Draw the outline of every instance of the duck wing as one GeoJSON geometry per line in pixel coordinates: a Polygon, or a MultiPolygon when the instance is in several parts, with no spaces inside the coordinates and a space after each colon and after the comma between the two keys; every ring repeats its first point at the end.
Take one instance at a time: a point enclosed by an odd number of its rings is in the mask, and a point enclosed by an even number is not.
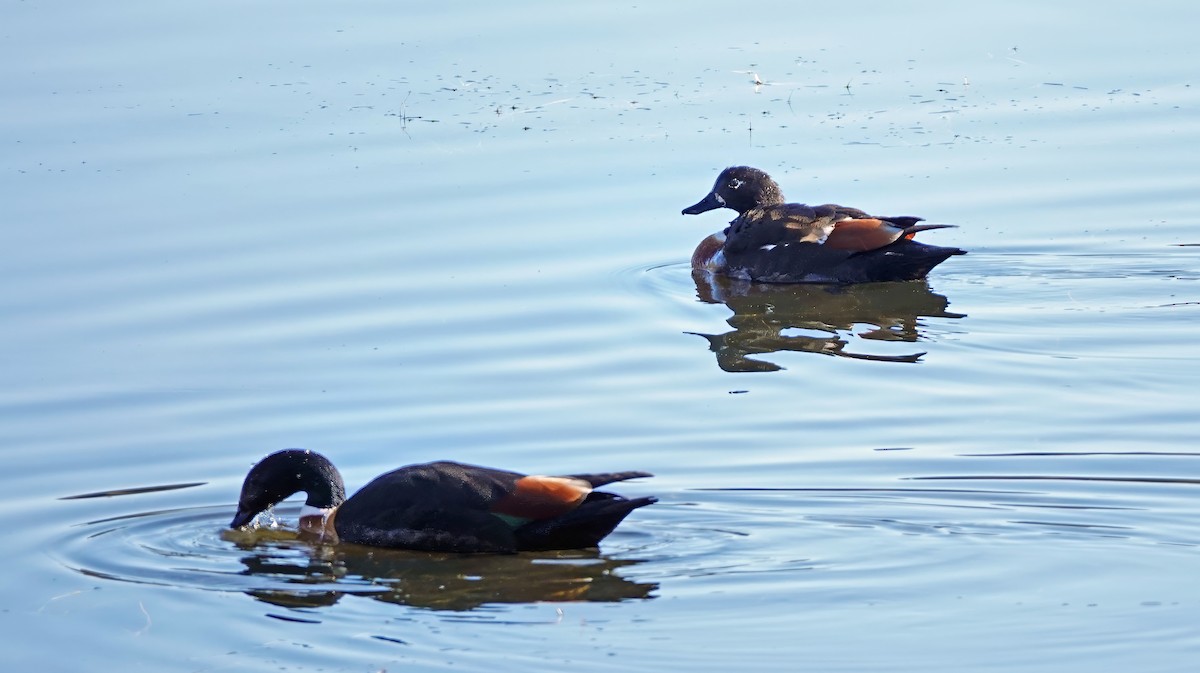
{"type": "Polygon", "coordinates": [[[824,242],[825,246],[852,251],[869,251],[884,247],[902,238],[911,240],[918,232],[946,228],[954,228],[956,225],[940,224],[904,224],[920,218],[901,217],[888,219],[882,218],[867,218],[845,219],[836,221],[824,242]]]}
{"type": "Polygon", "coordinates": [[[822,243],[833,226],[833,211],[820,211],[803,204],[790,203],[759,207],[749,210],[733,220],[725,232],[726,238],[724,246],[726,253],[736,253],[795,242],[822,243]]]}
{"type": "Polygon", "coordinates": [[[861,209],[835,204],[823,204],[813,208],[818,211],[825,210],[832,211],[835,215],[835,219],[877,219],[891,223],[901,228],[908,228],[924,220],[924,218],[913,216],[878,216],[869,214],[861,209]]]}
{"type": "Polygon", "coordinates": [[[340,540],[367,545],[436,551],[489,552],[515,552],[515,543],[510,526],[489,512],[490,505],[514,489],[513,485],[523,474],[444,461],[425,464],[406,466],[379,476],[366,485],[338,508],[335,524],[340,540]]]}
{"type": "Polygon", "coordinates": [[[883,247],[903,237],[910,239],[919,231],[950,227],[954,225],[920,225],[924,218],[913,216],[873,216],[860,209],[836,204],[823,204],[812,208],[820,216],[827,217],[832,223],[827,232],[827,236],[821,242],[831,247],[852,251],[867,251],[883,247]]]}

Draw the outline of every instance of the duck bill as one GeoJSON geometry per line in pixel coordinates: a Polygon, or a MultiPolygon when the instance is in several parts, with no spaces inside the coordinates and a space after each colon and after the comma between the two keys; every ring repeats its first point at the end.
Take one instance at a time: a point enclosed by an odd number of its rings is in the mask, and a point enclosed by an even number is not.
{"type": "Polygon", "coordinates": [[[682,210],[682,214],[689,215],[693,215],[724,207],[725,203],[723,199],[714,192],[711,192],[699,202],[682,210]]]}
{"type": "Polygon", "coordinates": [[[231,522],[229,527],[233,529],[240,528],[250,523],[255,518],[256,513],[245,510],[239,509],[231,522]]]}

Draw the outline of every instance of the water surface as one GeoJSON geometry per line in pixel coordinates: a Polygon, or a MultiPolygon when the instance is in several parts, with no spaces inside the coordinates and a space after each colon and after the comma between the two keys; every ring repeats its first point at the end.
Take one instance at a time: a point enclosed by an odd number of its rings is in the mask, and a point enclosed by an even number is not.
{"type": "Polygon", "coordinates": [[[16,2],[3,15],[2,232],[0,447],[9,465],[1,499],[15,528],[9,587],[0,614],[13,670],[323,670],[524,670],[549,663],[579,670],[773,670],[1184,671],[1200,649],[1193,502],[1198,480],[1195,335],[1200,302],[1194,191],[1200,174],[1195,9],[1015,4],[951,9],[932,3],[835,7],[693,5],[394,7],[365,3],[209,3],[70,7],[16,2]],[[538,473],[640,468],[658,476],[621,485],[621,493],[659,496],[597,550],[474,558],[314,545],[293,535],[297,502],[279,506],[275,528],[226,531],[245,470],[266,453],[294,445],[324,451],[354,487],[397,465],[443,457],[538,473]],[[969,249],[922,282],[845,288],[761,288],[693,279],[686,265],[693,245],[729,215],[679,216],[730,163],[764,167],[795,201],[843,203],[961,225],[924,240],[969,249]]]}

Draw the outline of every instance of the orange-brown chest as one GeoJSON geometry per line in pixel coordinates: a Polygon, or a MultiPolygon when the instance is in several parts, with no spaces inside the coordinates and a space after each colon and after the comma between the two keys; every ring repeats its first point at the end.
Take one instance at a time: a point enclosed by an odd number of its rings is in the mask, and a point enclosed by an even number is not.
{"type": "Polygon", "coordinates": [[[723,251],[725,240],[724,233],[719,232],[709,236],[702,240],[693,253],[691,260],[691,267],[695,269],[713,272],[721,272],[725,267],[725,260],[723,251]]]}

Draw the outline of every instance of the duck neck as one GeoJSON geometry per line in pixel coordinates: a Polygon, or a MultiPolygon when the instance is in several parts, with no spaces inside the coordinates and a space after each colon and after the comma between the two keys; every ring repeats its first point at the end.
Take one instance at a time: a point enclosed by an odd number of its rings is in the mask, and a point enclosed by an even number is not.
{"type": "Polygon", "coordinates": [[[287,453],[290,460],[282,470],[292,478],[293,492],[302,491],[306,494],[305,507],[322,510],[337,508],[346,499],[344,483],[340,474],[330,461],[323,456],[315,452],[299,450],[280,452],[287,453]]]}
{"type": "Polygon", "coordinates": [[[758,194],[751,205],[746,209],[739,211],[739,215],[744,214],[750,210],[778,205],[785,203],[783,196],[777,185],[768,185],[758,194]]]}
{"type": "Polygon", "coordinates": [[[334,480],[328,474],[321,472],[306,481],[304,489],[306,496],[305,507],[317,510],[327,510],[337,508],[345,499],[345,490],[340,478],[334,480]]]}

